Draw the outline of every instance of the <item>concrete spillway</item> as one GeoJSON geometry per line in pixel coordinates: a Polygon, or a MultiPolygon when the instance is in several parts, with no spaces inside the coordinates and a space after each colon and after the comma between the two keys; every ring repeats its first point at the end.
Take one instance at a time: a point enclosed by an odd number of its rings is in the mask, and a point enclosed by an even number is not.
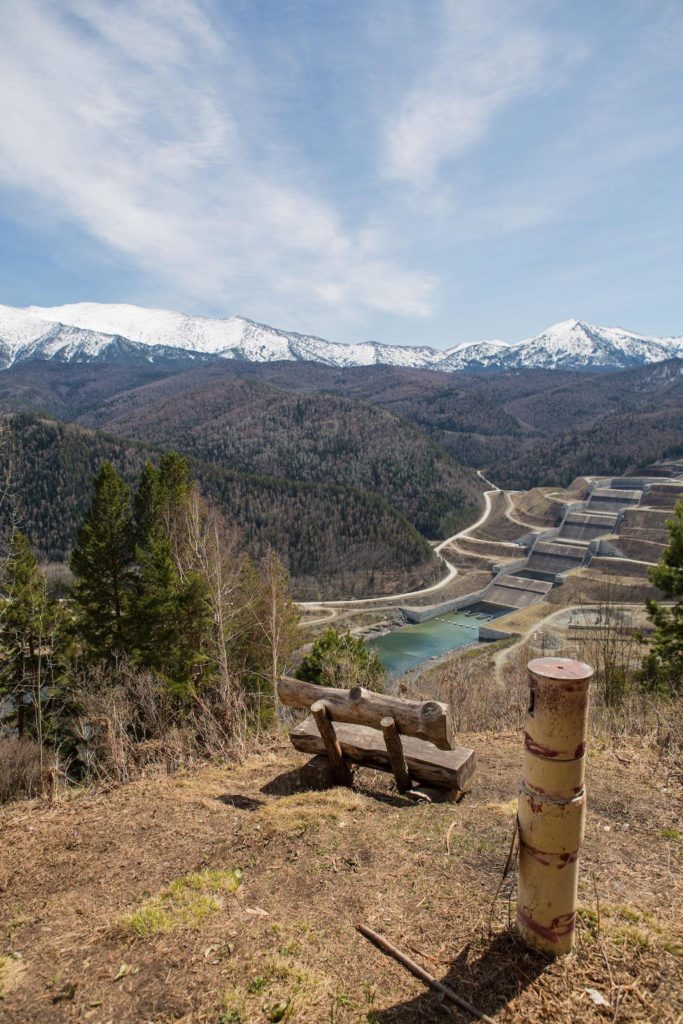
{"type": "Polygon", "coordinates": [[[511,608],[523,608],[542,599],[552,588],[552,582],[520,577],[508,574],[497,578],[491,590],[486,593],[486,602],[490,604],[499,605],[511,608]]]}
{"type": "Polygon", "coordinates": [[[677,502],[683,499],[683,484],[679,483],[658,483],[650,485],[643,499],[642,504],[648,507],[668,510],[672,510],[677,502]]]}
{"type": "Polygon", "coordinates": [[[562,541],[575,541],[587,543],[597,537],[613,533],[618,519],[618,513],[604,514],[593,514],[577,512],[568,512],[564,520],[558,536],[562,541]]]}
{"type": "Polygon", "coordinates": [[[525,569],[551,576],[557,575],[578,567],[584,563],[587,553],[586,548],[577,544],[546,542],[539,541],[534,545],[525,569]]]}
{"type": "Polygon", "coordinates": [[[638,490],[603,488],[595,488],[591,493],[586,509],[587,513],[598,512],[615,513],[627,506],[637,505],[640,501],[642,496],[642,491],[638,490]]]}

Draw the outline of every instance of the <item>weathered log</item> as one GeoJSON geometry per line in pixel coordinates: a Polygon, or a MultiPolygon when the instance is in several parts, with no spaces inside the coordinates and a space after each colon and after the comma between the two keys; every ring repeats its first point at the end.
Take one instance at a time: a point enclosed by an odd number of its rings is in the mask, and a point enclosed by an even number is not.
{"type": "Polygon", "coordinates": [[[392,717],[401,735],[421,738],[429,741],[441,750],[450,750],[453,746],[453,732],[447,704],[435,701],[412,701],[370,691],[361,687],[355,687],[350,690],[328,687],[283,676],[278,683],[279,698],[283,705],[309,708],[316,700],[324,700],[329,714],[333,721],[379,728],[380,720],[385,717],[392,717]]]}
{"type": "Polygon", "coordinates": [[[345,760],[338,740],[324,701],[320,700],[315,702],[311,707],[313,717],[331,765],[334,777],[337,783],[341,785],[351,786],[353,780],[350,768],[345,760]]]}
{"type": "MultiPolygon", "coordinates": [[[[476,769],[476,756],[474,751],[466,748],[443,751],[426,741],[410,736],[402,736],[402,745],[407,767],[412,779],[450,791],[458,790],[467,791],[476,769]]],[[[369,727],[339,723],[335,727],[336,738],[346,759],[365,766],[391,771],[390,758],[381,732],[369,727]]],[[[290,732],[290,737],[295,748],[303,752],[314,754],[325,752],[325,744],[316,726],[315,719],[310,715],[290,732]]]]}
{"type": "Polygon", "coordinates": [[[402,745],[401,737],[396,727],[395,720],[391,717],[386,717],[381,720],[380,724],[383,734],[392,769],[399,792],[404,793],[411,789],[412,783],[406,763],[402,745]]]}

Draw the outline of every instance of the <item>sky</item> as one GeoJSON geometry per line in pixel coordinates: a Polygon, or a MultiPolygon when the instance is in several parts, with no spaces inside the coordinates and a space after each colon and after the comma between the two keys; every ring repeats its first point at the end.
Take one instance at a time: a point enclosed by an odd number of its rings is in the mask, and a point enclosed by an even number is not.
{"type": "Polygon", "coordinates": [[[213,316],[242,315],[274,326],[349,342],[365,340],[444,347],[488,338],[516,342],[573,317],[656,335],[683,334],[683,0],[264,0],[0,0],[0,303],[51,305],[80,301],[129,302],[213,316]]]}

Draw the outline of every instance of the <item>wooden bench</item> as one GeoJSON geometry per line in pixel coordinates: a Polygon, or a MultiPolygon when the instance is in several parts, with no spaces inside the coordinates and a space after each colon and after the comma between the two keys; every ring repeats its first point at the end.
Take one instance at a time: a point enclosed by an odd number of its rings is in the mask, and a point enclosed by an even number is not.
{"type": "Polygon", "coordinates": [[[289,707],[308,708],[311,714],[291,731],[290,737],[295,749],[312,754],[327,754],[335,780],[340,784],[351,785],[352,777],[349,762],[393,773],[400,793],[410,793],[417,782],[453,792],[469,790],[476,768],[476,755],[472,749],[454,746],[451,721],[447,705],[436,701],[413,701],[377,693],[358,687],[347,690],[323,686],[283,676],[278,683],[278,692],[281,703],[289,707]]]}

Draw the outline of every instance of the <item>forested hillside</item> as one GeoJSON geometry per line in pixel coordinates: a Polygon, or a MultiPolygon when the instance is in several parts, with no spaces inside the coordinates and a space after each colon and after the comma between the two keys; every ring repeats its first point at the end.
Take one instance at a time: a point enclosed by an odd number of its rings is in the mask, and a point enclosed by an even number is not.
{"type": "Polygon", "coordinates": [[[115,434],[171,447],[225,468],[314,483],[347,485],[382,496],[427,536],[436,539],[447,535],[476,518],[481,483],[473,472],[455,464],[421,431],[376,406],[329,395],[298,395],[250,379],[213,378],[201,372],[176,376],[129,391],[81,417],[80,422],[115,434]]]}
{"type": "Polygon", "coordinates": [[[481,485],[475,467],[500,486],[524,489],[539,485],[565,485],[577,475],[630,472],[654,460],[683,453],[683,361],[671,361],[616,373],[595,374],[537,370],[447,376],[430,371],[389,367],[333,368],[313,364],[225,362],[172,373],[167,368],[26,363],[0,374],[0,407],[37,410],[108,431],[109,437],[29,418],[15,421],[17,490],[32,539],[47,557],[63,560],[73,540],[88,485],[100,459],[110,457],[129,480],[155,447],[180,449],[194,460],[193,471],[205,489],[243,530],[250,549],[256,556],[270,543],[280,552],[293,576],[298,595],[362,595],[397,583],[402,588],[438,573],[436,561],[414,527],[426,537],[443,537],[476,518],[481,485]]]}
{"type": "Polygon", "coordinates": [[[628,471],[665,456],[683,453],[683,360],[677,359],[613,373],[581,373],[552,370],[521,370],[480,375],[458,374],[449,379],[430,371],[380,367],[339,370],[323,367],[290,367],[285,364],[231,368],[232,373],[256,375],[298,392],[327,391],[377,403],[421,428],[459,463],[483,469],[487,476],[502,487],[525,488],[541,485],[566,485],[578,474],[605,474],[628,471]]]}
{"type": "MultiPolygon", "coordinates": [[[[389,584],[404,583],[409,586],[433,579],[440,570],[428,544],[403,517],[378,496],[347,487],[314,485],[233,472],[195,459],[190,466],[204,494],[218,503],[227,520],[241,528],[249,551],[258,558],[269,545],[279,552],[291,574],[298,597],[379,592],[389,584]]],[[[89,501],[92,478],[103,459],[111,460],[127,482],[133,482],[148,459],[157,461],[161,450],[27,414],[21,414],[4,419],[4,436],[0,451],[0,464],[4,475],[9,474],[11,491],[21,527],[43,557],[63,562],[71,548],[89,501]]]]}

